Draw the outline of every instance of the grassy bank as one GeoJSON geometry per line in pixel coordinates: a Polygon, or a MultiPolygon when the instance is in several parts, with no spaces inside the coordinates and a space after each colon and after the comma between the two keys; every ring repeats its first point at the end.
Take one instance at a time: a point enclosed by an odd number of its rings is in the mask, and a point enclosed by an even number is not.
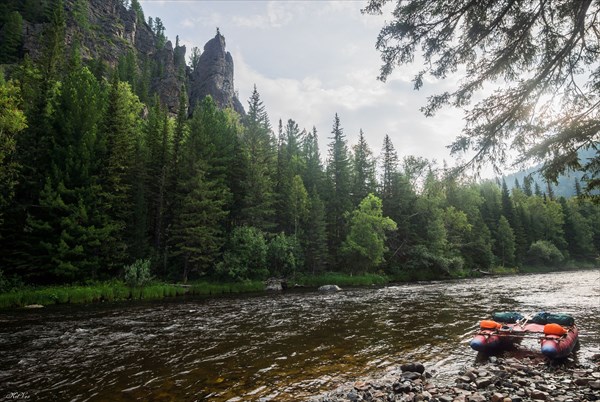
{"type": "MultiPolygon", "coordinates": [[[[130,300],[155,300],[183,295],[210,295],[259,292],[264,290],[264,281],[248,281],[236,283],[193,282],[185,286],[155,282],[149,285],[141,287],[129,287],[119,280],[91,285],[79,286],[70,285],[35,288],[27,287],[0,294],[0,309],[15,308],[31,305],[82,304],[107,301],[130,300]]],[[[289,286],[298,285],[311,288],[316,288],[323,285],[334,284],[342,287],[384,285],[391,283],[436,280],[441,279],[425,271],[420,272],[402,272],[393,276],[382,274],[372,274],[352,275],[332,272],[315,275],[299,275],[295,279],[287,281],[289,286]]],[[[519,269],[495,267],[489,271],[495,275],[508,275],[522,273],[540,273],[586,269],[598,269],[597,264],[571,263],[561,267],[535,266],[524,266],[519,269]]]]}
{"type": "Polygon", "coordinates": [[[23,288],[0,294],[0,309],[22,307],[30,305],[41,305],[45,306],[57,304],[82,304],[106,301],[131,300],[155,300],[187,294],[194,295],[210,295],[232,293],[243,293],[264,290],[264,284],[260,281],[226,284],[217,284],[205,282],[193,283],[185,287],[172,284],[156,283],[141,287],[129,287],[120,281],[109,282],[85,286],[55,286],[39,288],[23,288]]]}

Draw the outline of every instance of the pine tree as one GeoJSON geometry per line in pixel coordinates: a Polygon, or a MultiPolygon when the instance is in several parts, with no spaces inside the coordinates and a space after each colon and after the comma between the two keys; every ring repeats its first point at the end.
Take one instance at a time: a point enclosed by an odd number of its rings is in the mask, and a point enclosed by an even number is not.
{"type": "Polygon", "coordinates": [[[327,170],[328,187],[327,204],[328,237],[330,257],[333,267],[340,263],[339,248],[346,235],[346,229],[345,216],[346,212],[350,211],[352,205],[350,192],[351,184],[351,174],[350,163],[347,144],[343,130],[340,125],[340,120],[337,113],[334,118],[331,141],[329,145],[329,152],[327,170]]]}
{"type": "Polygon", "coordinates": [[[574,180],[574,183],[575,193],[577,197],[581,197],[582,193],[582,190],[580,182],[576,177],[574,180]]]}
{"type": "Polygon", "coordinates": [[[23,19],[21,15],[18,11],[13,11],[5,18],[3,27],[0,30],[0,35],[3,39],[0,43],[0,64],[9,64],[17,62],[20,56],[23,38],[22,35],[22,31],[23,19]]]}
{"type": "Polygon", "coordinates": [[[190,177],[180,182],[179,192],[183,194],[182,204],[177,212],[172,233],[172,256],[181,257],[183,261],[182,277],[183,283],[187,282],[190,273],[194,272],[201,276],[210,273],[216,262],[219,251],[224,243],[224,238],[222,228],[222,222],[228,213],[225,209],[226,198],[223,193],[224,189],[218,183],[207,180],[200,162],[196,162],[192,172],[190,177]]]}
{"type": "Polygon", "coordinates": [[[299,175],[295,175],[292,181],[288,198],[287,205],[289,209],[292,222],[292,232],[297,238],[300,223],[306,215],[307,209],[308,195],[301,178],[299,175]]]}
{"type": "Polygon", "coordinates": [[[244,190],[245,196],[242,214],[242,222],[266,231],[274,227],[274,185],[272,176],[274,161],[274,152],[272,142],[270,125],[266,111],[255,86],[249,102],[249,109],[245,121],[246,128],[242,138],[242,147],[246,156],[247,166],[244,190]]]}
{"type": "Polygon", "coordinates": [[[301,174],[304,169],[304,161],[301,156],[301,151],[300,146],[303,136],[295,120],[289,119],[284,130],[280,131],[278,143],[278,150],[275,195],[277,200],[276,209],[277,222],[280,230],[286,233],[294,233],[295,219],[289,208],[288,202],[293,196],[293,185],[294,177],[301,174]]]}
{"type": "Polygon", "coordinates": [[[141,104],[127,83],[119,82],[115,75],[108,97],[108,105],[103,120],[103,124],[99,138],[103,146],[100,180],[103,188],[103,197],[106,204],[110,206],[109,213],[117,229],[116,236],[118,240],[117,246],[113,251],[113,260],[115,265],[123,265],[127,257],[127,249],[140,242],[135,235],[139,217],[136,219],[136,190],[136,183],[144,179],[136,168],[136,148],[140,140],[140,134],[138,130],[141,124],[139,116],[142,108],[141,104]]]}
{"type": "Polygon", "coordinates": [[[144,131],[145,141],[148,151],[147,168],[147,180],[146,187],[147,203],[150,215],[148,221],[151,243],[156,251],[161,253],[163,246],[165,207],[165,199],[167,175],[168,164],[170,161],[170,125],[166,111],[161,108],[158,99],[155,97],[155,105],[151,110],[147,119],[144,131]]]}
{"type": "Polygon", "coordinates": [[[390,194],[394,178],[398,171],[398,157],[390,138],[389,135],[385,134],[381,158],[382,162],[382,168],[381,193],[385,208],[386,200],[390,198],[390,194]]]}
{"type": "MultiPolygon", "coordinates": [[[[110,253],[119,245],[114,235],[117,229],[107,213],[106,206],[102,203],[101,188],[98,182],[100,160],[96,157],[101,149],[97,138],[99,122],[102,116],[103,95],[99,85],[92,73],[85,67],[70,73],[63,85],[53,122],[53,147],[51,151],[51,169],[39,198],[40,209],[30,215],[27,221],[30,231],[31,256],[29,261],[56,279],[69,280],[95,279],[109,274],[112,262],[110,253]]],[[[30,276],[35,277],[36,273],[30,272],[30,276]]]]}
{"type": "Polygon", "coordinates": [[[506,216],[502,215],[499,220],[495,244],[496,254],[497,257],[501,266],[509,265],[514,263],[515,241],[515,236],[506,216]]]}
{"type": "Polygon", "coordinates": [[[362,130],[362,128],[359,133],[359,142],[353,147],[352,172],[352,189],[353,205],[357,206],[367,195],[376,191],[377,184],[375,177],[375,161],[373,157],[372,152],[367,143],[362,130]]]}
{"type": "Polygon", "coordinates": [[[327,241],[325,207],[319,196],[316,188],[313,188],[310,192],[308,203],[308,211],[302,223],[302,230],[300,235],[300,239],[304,255],[305,268],[307,272],[314,274],[322,271],[327,260],[327,241]]]}
{"type": "Polygon", "coordinates": [[[312,131],[308,133],[303,142],[303,158],[305,161],[305,170],[302,178],[308,191],[317,191],[320,195],[322,191],[324,173],[319,150],[317,129],[313,127],[312,131]]]}

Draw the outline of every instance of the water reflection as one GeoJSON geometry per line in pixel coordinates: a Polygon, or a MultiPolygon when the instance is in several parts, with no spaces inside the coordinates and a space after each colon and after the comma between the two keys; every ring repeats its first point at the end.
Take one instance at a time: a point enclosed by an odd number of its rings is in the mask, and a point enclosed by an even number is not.
{"type": "Polygon", "coordinates": [[[326,294],[310,291],[231,297],[177,299],[150,303],[120,303],[84,306],[60,306],[34,311],[0,313],[0,387],[2,392],[28,392],[35,399],[62,400],[226,400],[237,397],[247,400],[274,397],[278,400],[298,399],[333,387],[336,383],[351,380],[389,365],[416,359],[435,370],[440,381],[448,380],[464,366],[472,364],[476,356],[467,343],[478,321],[496,310],[516,310],[530,314],[542,310],[566,312],[576,315],[581,332],[582,346],[578,358],[585,359],[599,352],[600,324],[596,318],[600,291],[600,271],[579,272],[427,283],[364,289],[352,289],[326,294]]]}

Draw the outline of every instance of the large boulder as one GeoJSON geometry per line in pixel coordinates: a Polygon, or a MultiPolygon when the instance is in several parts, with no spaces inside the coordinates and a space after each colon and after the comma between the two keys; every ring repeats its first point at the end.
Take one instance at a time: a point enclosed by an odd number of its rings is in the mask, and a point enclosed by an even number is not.
{"type": "Polygon", "coordinates": [[[287,287],[287,282],[285,279],[269,278],[265,283],[265,290],[268,291],[281,291],[286,289],[287,287]]]}
{"type": "Polygon", "coordinates": [[[338,286],[336,285],[324,285],[318,288],[319,291],[328,292],[335,292],[343,290],[338,286]]]}

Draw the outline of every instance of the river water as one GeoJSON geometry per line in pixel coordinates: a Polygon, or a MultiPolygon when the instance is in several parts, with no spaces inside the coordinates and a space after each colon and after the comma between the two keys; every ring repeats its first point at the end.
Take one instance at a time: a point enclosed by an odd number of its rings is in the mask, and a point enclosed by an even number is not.
{"type": "MultiPolygon", "coordinates": [[[[574,357],[581,362],[589,361],[592,355],[600,352],[600,270],[588,271],[499,277],[411,284],[383,287],[347,289],[337,293],[320,293],[316,291],[290,291],[282,293],[202,298],[183,297],[155,302],[120,302],[78,306],[53,306],[43,309],[0,312],[0,400],[16,393],[32,400],[115,401],[260,400],[297,400],[331,389],[341,382],[352,381],[392,365],[419,359],[442,383],[457,374],[462,367],[473,365],[477,355],[467,345],[479,319],[488,318],[492,311],[515,310],[527,314],[543,311],[572,313],[579,325],[581,348],[574,357]]],[[[526,341],[522,347],[540,350],[536,340],[526,341]]]]}

